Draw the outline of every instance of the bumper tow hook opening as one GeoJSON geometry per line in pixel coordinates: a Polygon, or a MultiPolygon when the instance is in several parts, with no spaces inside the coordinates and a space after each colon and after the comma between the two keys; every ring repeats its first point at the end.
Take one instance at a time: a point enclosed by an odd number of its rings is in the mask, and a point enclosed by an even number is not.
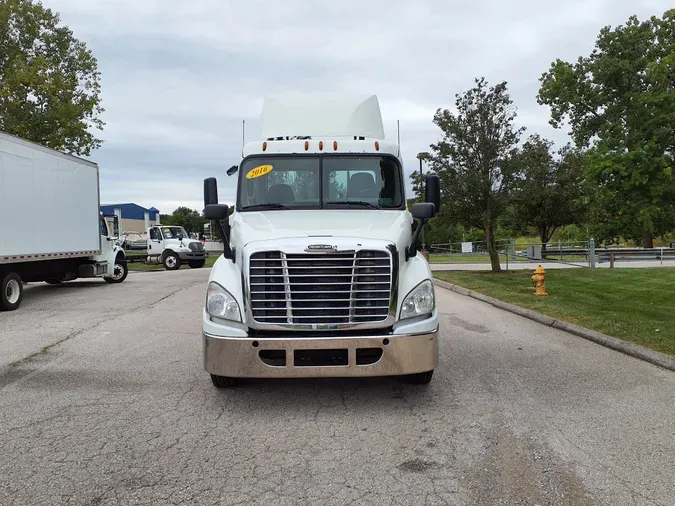
{"type": "Polygon", "coordinates": [[[269,366],[280,367],[286,367],[286,354],[285,350],[259,350],[259,356],[262,362],[269,366]]]}
{"type": "Polygon", "coordinates": [[[371,365],[377,363],[383,355],[383,348],[358,348],[356,351],[356,365],[371,365]]]}
{"type": "Polygon", "coordinates": [[[390,342],[388,338],[385,338],[383,341],[383,343],[385,346],[389,344],[389,342],[390,342]]]}
{"type": "Polygon", "coordinates": [[[258,348],[259,347],[259,343],[258,341],[254,341],[253,340],[252,345],[254,348],[258,348]]]}

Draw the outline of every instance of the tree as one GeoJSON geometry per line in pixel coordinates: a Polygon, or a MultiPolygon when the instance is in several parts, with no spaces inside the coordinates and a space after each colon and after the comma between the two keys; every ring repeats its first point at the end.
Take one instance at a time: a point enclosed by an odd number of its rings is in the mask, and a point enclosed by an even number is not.
{"type": "Polygon", "coordinates": [[[204,224],[208,222],[202,215],[200,212],[181,206],[176,209],[171,215],[161,215],[160,218],[161,223],[168,225],[183,226],[187,232],[202,233],[204,224]]]}
{"type": "Polygon", "coordinates": [[[553,143],[535,134],[529,137],[515,159],[521,172],[515,195],[513,212],[517,223],[536,228],[544,251],[554,232],[561,227],[577,223],[582,219],[585,211],[584,188],[584,157],[582,153],[568,145],[558,152],[559,159],[555,160],[551,150],[553,143]]]}
{"type": "Polygon", "coordinates": [[[100,147],[102,141],[96,138],[89,130],[92,126],[102,131],[104,123],[97,116],[104,111],[100,104],[100,74],[97,69],[97,61],[85,45],[74,37],[72,31],[61,25],[59,15],[43,7],[39,1],[29,0],[3,0],[0,4],[0,129],[4,131],[55,149],[78,155],[88,156],[92,150],[100,147]]]}
{"type": "Polygon", "coordinates": [[[475,86],[461,95],[456,95],[456,113],[440,109],[435,113],[434,122],[443,132],[442,141],[431,146],[432,151],[428,159],[433,169],[441,178],[443,203],[453,220],[467,227],[476,227],[484,232],[493,272],[501,271],[499,255],[495,245],[495,231],[498,219],[512,199],[512,195],[518,168],[512,159],[517,150],[520,135],[524,129],[515,129],[513,123],[516,117],[515,108],[506,90],[506,81],[490,87],[484,79],[475,79],[475,86]]]}
{"type": "Polygon", "coordinates": [[[580,57],[575,64],[556,60],[540,79],[542,84],[538,96],[539,103],[551,107],[551,125],[560,128],[564,120],[569,122],[575,142],[580,147],[591,147],[587,173],[589,181],[595,185],[593,217],[603,220],[596,228],[606,240],[622,234],[625,238],[642,239],[643,246],[651,247],[653,237],[675,229],[675,173],[673,169],[675,149],[675,10],[668,10],[661,19],[655,16],[641,23],[635,15],[612,31],[608,25],[599,32],[594,51],[587,57],[580,57]]]}

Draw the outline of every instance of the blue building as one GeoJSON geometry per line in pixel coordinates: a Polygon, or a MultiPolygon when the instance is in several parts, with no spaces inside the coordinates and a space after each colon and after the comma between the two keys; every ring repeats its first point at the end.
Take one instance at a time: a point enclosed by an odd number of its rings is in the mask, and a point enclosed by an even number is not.
{"type": "Polygon", "coordinates": [[[114,204],[100,205],[101,212],[106,215],[114,215],[116,209],[119,209],[121,216],[121,229],[125,232],[134,232],[145,233],[145,213],[147,212],[149,216],[149,225],[159,224],[160,215],[160,211],[154,207],[148,209],[133,203],[121,203],[119,204],[114,204]]]}

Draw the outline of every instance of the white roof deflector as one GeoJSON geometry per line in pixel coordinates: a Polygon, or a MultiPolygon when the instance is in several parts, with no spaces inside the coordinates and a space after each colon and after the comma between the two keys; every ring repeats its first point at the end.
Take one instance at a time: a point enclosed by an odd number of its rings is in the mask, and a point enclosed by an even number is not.
{"type": "Polygon", "coordinates": [[[341,94],[315,93],[290,93],[286,94],[270,95],[265,98],[261,115],[261,136],[262,140],[278,137],[312,137],[330,138],[355,136],[380,139],[384,139],[384,131],[378,99],[376,95],[360,96],[341,94]]]}

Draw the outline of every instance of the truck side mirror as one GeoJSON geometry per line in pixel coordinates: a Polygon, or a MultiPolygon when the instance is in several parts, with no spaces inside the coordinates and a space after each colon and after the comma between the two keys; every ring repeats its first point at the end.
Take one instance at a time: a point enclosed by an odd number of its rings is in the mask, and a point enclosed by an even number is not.
{"type": "Polygon", "coordinates": [[[432,203],[434,206],[434,215],[440,211],[441,205],[440,179],[438,175],[432,174],[428,174],[426,178],[425,199],[425,203],[432,203]]]}
{"type": "Polygon", "coordinates": [[[226,172],[226,173],[228,176],[232,176],[234,174],[238,171],[238,167],[237,165],[233,165],[233,166],[229,168],[226,172]]]}
{"type": "Polygon", "coordinates": [[[432,218],[435,213],[435,208],[433,203],[426,202],[424,203],[417,203],[413,204],[411,213],[413,218],[425,221],[432,218]]]}
{"type": "Polygon", "coordinates": [[[406,248],[406,262],[417,254],[419,237],[425,223],[435,215],[435,207],[433,203],[429,202],[425,202],[423,203],[416,203],[412,205],[411,213],[414,219],[419,220],[419,223],[414,232],[411,245],[406,248]]]}
{"type": "Polygon", "coordinates": [[[215,225],[221,236],[223,243],[223,256],[235,262],[235,255],[229,244],[229,225],[224,226],[221,222],[227,218],[229,214],[229,209],[228,205],[222,204],[206,204],[203,213],[205,219],[215,221],[215,225]]]}
{"type": "Polygon", "coordinates": [[[113,218],[113,230],[112,234],[114,238],[118,239],[120,238],[119,229],[119,219],[117,215],[116,214],[113,218]]]}
{"type": "Polygon", "coordinates": [[[208,220],[212,220],[219,221],[223,220],[228,217],[229,211],[229,207],[224,204],[207,204],[204,209],[204,217],[208,220]]]}
{"type": "Polygon", "coordinates": [[[216,178],[211,177],[204,180],[204,204],[205,208],[211,205],[218,204],[218,195],[217,182],[216,178]]]}

